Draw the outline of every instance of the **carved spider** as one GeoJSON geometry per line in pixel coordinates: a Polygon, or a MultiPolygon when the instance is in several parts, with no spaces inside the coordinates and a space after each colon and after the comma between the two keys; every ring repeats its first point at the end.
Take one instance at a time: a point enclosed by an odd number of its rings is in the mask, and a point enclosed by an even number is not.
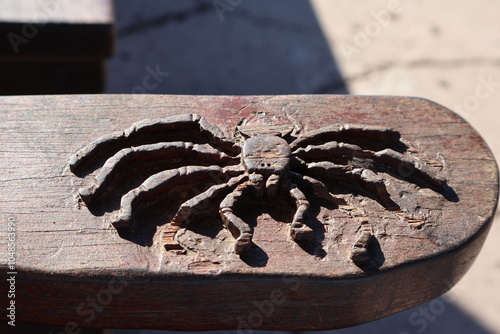
{"type": "MultiPolygon", "coordinates": [[[[80,189],[80,196],[89,207],[99,202],[113,190],[113,180],[134,161],[146,161],[167,170],[154,169],[149,177],[121,197],[120,209],[113,222],[116,229],[126,229],[131,227],[136,212],[142,210],[163,193],[176,186],[202,181],[214,183],[206,189],[197,189],[196,194],[182,204],[164,232],[163,243],[167,248],[177,244],[175,234],[194,215],[207,211],[207,207],[213,207],[213,200],[222,198],[218,209],[223,223],[235,238],[234,252],[241,254],[249,250],[252,244],[253,229],[236,214],[234,208],[238,202],[248,201],[251,197],[272,199],[284,195],[294,200],[297,208],[290,225],[290,235],[295,240],[309,240],[314,232],[304,221],[310,204],[303,190],[320,198],[331,200],[331,195],[326,185],[320,180],[346,180],[359,186],[388,210],[398,210],[398,205],[392,201],[382,178],[372,169],[374,164],[384,165],[399,177],[405,177],[401,171],[411,171],[412,175],[433,186],[443,186],[446,182],[432,167],[410,155],[401,153],[392,148],[407,147],[400,140],[399,132],[386,128],[367,126],[333,125],[325,127],[298,138],[290,138],[290,143],[280,135],[265,133],[256,134],[238,143],[225,137],[220,129],[207,123],[200,115],[183,115],[175,117],[137,122],[120,135],[102,137],[78,151],[70,160],[70,168],[76,175],[97,169],[100,160],[108,158],[89,187],[80,189]],[[360,167],[348,162],[355,160],[370,161],[372,167],[360,167]],[[375,147],[387,147],[381,150],[371,149],[375,147]],[[166,160],[168,167],[161,167],[166,160]]],[[[365,231],[353,247],[351,257],[355,260],[366,260],[371,231],[365,231]]]]}

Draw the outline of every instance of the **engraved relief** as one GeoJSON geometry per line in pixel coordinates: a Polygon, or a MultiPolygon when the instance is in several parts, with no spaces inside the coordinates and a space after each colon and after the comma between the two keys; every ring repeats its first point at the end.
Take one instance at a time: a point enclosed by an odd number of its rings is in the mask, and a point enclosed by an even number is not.
{"type": "MultiPolygon", "coordinates": [[[[80,177],[93,173],[92,182],[79,190],[80,196],[92,213],[100,216],[104,212],[115,212],[113,224],[121,233],[140,233],[141,222],[138,214],[155,215],[155,211],[149,208],[157,206],[174,206],[175,213],[168,221],[164,221],[160,242],[168,249],[182,249],[177,231],[193,222],[196,217],[207,216],[218,219],[234,238],[234,251],[241,255],[252,251],[253,226],[237,215],[242,206],[251,201],[272,201],[285,198],[294,204],[295,211],[289,225],[289,236],[297,242],[308,242],[314,238],[314,230],[308,224],[307,218],[311,201],[325,201],[337,205],[339,200],[330,190],[329,184],[337,182],[349,185],[349,189],[359,189],[360,195],[375,199],[384,209],[401,215],[403,209],[391,198],[383,178],[378,173],[381,169],[400,179],[421,185],[442,194],[448,186],[438,167],[418,158],[402,140],[398,131],[384,127],[345,125],[330,125],[297,137],[287,133],[273,133],[263,130],[251,134],[240,132],[237,139],[226,138],[220,129],[208,123],[201,116],[193,114],[138,122],[119,135],[105,136],[80,149],[70,160],[71,171],[80,177]]],[[[359,235],[355,237],[349,258],[358,265],[370,260],[369,250],[375,239],[370,220],[362,220],[359,235]]],[[[423,224],[423,221],[409,221],[410,224],[423,224]]]]}

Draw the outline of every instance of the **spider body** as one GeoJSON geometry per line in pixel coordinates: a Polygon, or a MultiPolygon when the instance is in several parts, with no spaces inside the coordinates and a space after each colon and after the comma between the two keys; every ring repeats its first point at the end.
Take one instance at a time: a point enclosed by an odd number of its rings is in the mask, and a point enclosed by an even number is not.
{"type": "Polygon", "coordinates": [[[312,229],[303,224],[306,211],[309,207],[309,203],[303,194],[291,180],[290,167],[291,150],[287,141],[277,135],[259,134],[244,140],[241,156],[241,163],[245,171],[249,176],[249,180],[238,187],[236,191],[230,194],[220,203],[220,213],[224,223],[236,238],[235,251],[240,254],[246,251],[251,247],[252,231],[250,227],[233,213],[233,207],[240,198],[246,196],[245,190],[249,190],[253,196],[261,198],[267,196],[269,200],[275,198],[281,191],[289,192],[290,196],[295,199],[297,206],[297,211],[290,226],[290,235],[297,240],[304,240],[312,238],[312,229]]]}
{"type": "Polygon", "coordinates": [[[244,141],[242,152],[242,163],[248,173],[259,173],[265,176],[276,174],[280,175],[289,169],[289,167],[291,152],[289,145],[286,140],[276,135],[256,135],[244,141]]]}
{"type": "MultiPolygon", "coordinates": [[[[252,247],[253,228],[239,217],[236,208],[254,198],[272,199],[283,195],[294,201],[296,208],[290,226],[290,235],[295,240],[309,240],[313,235],[313,230],[307,225],[306,216],[310,203],[304,192],[313,197],[332,200],[329,188],[324,184],[332,180],[341,180],[361,189],[362,194],[373,197],[387,210],[396,210],[400,207],[392,200],[383,180],[377,173],[377,165],[388,167],[398,177],[414,183],[415,178],[432,187],[442,187],[446,182],[433,167],[407,153],[405,144],[401,142],[399,133],[391,129],[369,126],[331,125],[297,138],[263,133],[250,136],[241,144],[225,137],[221,131],[197,115],[182,115],[158,120],[146,120],[136,123],[119,135],[102,137],[79,151],[70,159],[70,169],[79,175],[90,169],[96,169],[95,162],[106,160],[90,186],[79,190],[81,197],[90,208],[114,191],[113,182],[123,174],[127,176],[127,164],[134,162],[162,163],[169,162],[165,170],[154,171],[138,186],[121,195],[120,209],[112,223],[119,229],[128,229],[140,223],[135,221],[136,212],[142,210],[162,193],[168,193],[173,187],[200,182],[214,184],[205,189],[194,189],[196,194],[181,204],[163,232],[162,242],[168,248],[178,245],[175,232],[190,223],[191,217],[205,214],[218,202],[219,212],[222,222],[235,238],[234,252],[242,255],[252,247]],[[352,161],[357,160],[370,161],[370,167],[356,166],[352,161]],[[195,161],[187,165],[183,165],[184,161],[195,161]]],[[[354,245],[351,259],[365,262],[372,231],[366,229],[354,245]]]]}

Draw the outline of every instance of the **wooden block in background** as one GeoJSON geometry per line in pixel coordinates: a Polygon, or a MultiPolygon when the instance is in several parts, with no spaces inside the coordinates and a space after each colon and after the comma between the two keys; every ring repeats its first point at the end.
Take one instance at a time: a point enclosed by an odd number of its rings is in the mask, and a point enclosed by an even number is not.
{"type": "Polygon", "coordinates": [[[104,78],[104,61],[113,54],[114,47],[114,22],[112,0],[71,1],[61,0],[47,1],[21,0],[0,0],[0,27],[0,94],[6,95],[17,94],[97,93],[102,90],[104,78]]]}
{"type": "MultiPolygon", "coordinates": [[[[17,322],[15,327],[12,327],[5,322],[0,323],[0,329],[2,333],[9,334],[11,333],[16,334],[50,334],[71,333],[71,327],[65,328],[65,326],[61,326],[45,325],[37,324],[23,323],[17,322]]],[[[86,328],[76,328],[78,334],[112,334],[111,330],[92,329],[86,328]]]]}
{"type": "MultiPolygon", "coordinates": [[[[7,221],[15,220],[17,229],[16,296],[17,320],[62,325],[71,322],[81,326],[101,328],[146,328],[180,330],[248,329],[275,330],[321,330],[350,326],[377,319],[427,301],[444,293],[464,275],[478,254],[489,229],[498,198],[498,171],[492,154],[480,136],[459,116],[427,100],[400,97],[314,96],[232,96],[88,95],[78,96],[0,97],[2,150],[0,154],[3,222],[0,226],[0,239],[6,240],[7,221]],[[232,138],[238,124],[291,124],[301,129],[299,136],[330,124],[359,124],[395,128],[425,161],[438,161],[454,195],[442,194],[380,172],[387,181],[389,193],[407,212],[407,218],[390,212],[362,193],[345,194],[351,207],[328,208],[313,202],[310,222],[324,228],[321,243],[314,249],[301,248],[286,236],[293,209],[255,201],[256,224],[254,240],[257,247],[244,258],[232,252],[233,238],[219,223],[196,225],[185,230],[186,252],[167,251],[153,238],[154,231],[142,231],[144,243],[119,234],[111,224],[112,214],[94,215],[79,201],[77,191],[88,179],[79,178],[69,171],[68,160],[77,150],[101,136],[123,131],[136,121],[196,112],[222,130],[227,137],[232,138]],[[370,220],[383,258],[377,271],[367,271],[350,261],[349,252],[358,235],[360,215],[370,220]],[[91,312],[88,298],[98,301],[99,312],[91,312]],[[423,219],[424,223],[416,226],[411,225],[410,217],[423,219]]],[[[2,271],[8,271],[5,255],[1,263],[2,271]]],[[[4,280],[0,285],[0,292],[7,289],[4,280]]]]}

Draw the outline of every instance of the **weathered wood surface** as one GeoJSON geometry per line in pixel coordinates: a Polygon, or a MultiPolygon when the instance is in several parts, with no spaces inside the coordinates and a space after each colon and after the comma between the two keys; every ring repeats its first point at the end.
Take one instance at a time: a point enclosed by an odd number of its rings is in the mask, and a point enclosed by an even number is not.
{"type": "Polygon", "coordinates": [[[30,0],[0,0],[0,73],[0,95],[21,94],[44,94],[97,93],[102,90],[104,74],[104,60],[112,55],[114,50],[114,17],[112,0],[69,1],[65,0],[44,1],[30,0]]]}
{"type": "MultiPolygon", "coordinates": [[[[399,97],[308,96],[211,97],[207,96],[102,95],[98,96],[69,96],[5,97],[0,99],[1,117],[0,186],[2,190],[0,237],[5,243],[8,220],[15,220],[17,232],[16,320],[52,324],[104,328],[151,328],[181,330],[234,329],[316,330],[346,327],[373,320],[430,300],[445,292],[462,277],[478,254],[488,231],[498,198],[498,172],[493,156],[479,135],[460,117],[442,107],[425,100],[399,97]],[[238,124],[261,127],[266,123],[275,128],[296,125],[300,136],[326,125],[338,123],[384,126],[396,129],[417,151],[421,159],[441,168],[453,193],[440,193],[383,173],[389,193],[407,211],[404,215],[386,210],[372,198],[346,191],[342,196],[346,204],[330,208],[313,203],[309,223],[322,231],[311,246],[302,247],[288,239],[288,229],[295,208],[284,203],[249,202],[248,218],[256,223],[254,236],[255,250],[240,258],[233,250],[234,240],[216,219],[208,224],[200,223],[184,230],[179,237],[186,251],[167,250],[156,241],[156,224],[141,230],[139,236],[120,235],[111,224],[112,214],[93,215],[78,198],[77,189],[90,181],[71,174],[68,165],[69,157],[85,145],[101,136],[127,129],[132,123],[147,118],[157,118],[194,112],[221,128],[227,137],[232,137],[238,124]],[[349,258],[351,248],[360,235],[360,220],[370,220],[378,245],[377,269],[358,267],[349,258]]],[[[2,271],[7,272],[7,255],[3,252],[1,260],[2,271]]],[[[181,192],[169,197],[176,200],[185,195],[181,192]]],[[[8,290],[3,279],[0,291],[8,290]]]]}

